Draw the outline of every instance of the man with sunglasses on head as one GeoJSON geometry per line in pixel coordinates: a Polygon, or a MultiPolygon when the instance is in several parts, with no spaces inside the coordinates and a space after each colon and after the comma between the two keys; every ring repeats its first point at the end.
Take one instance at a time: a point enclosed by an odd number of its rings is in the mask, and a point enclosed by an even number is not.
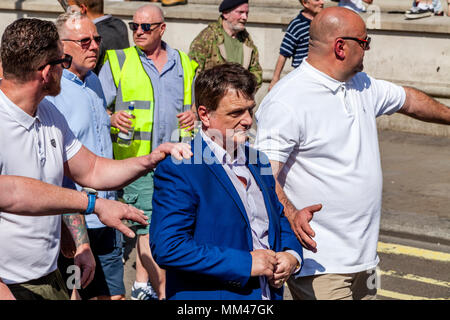
{"type": "MultiPolygon", "coordinates": [[[[98,156],[82,145],[70,129],[63,115],[45,97],[59,95],[61,88],[60,84],[63,68],[71,68],[71,59],[64,52],[56,27],[52,22],[35,19],[18,19],[5,29],[1,42],[1,58],[3,69],[3,77],[0,86],[0,174],[22,176],[36,179],[61,187],[64,175],[90,189],[84,189],[86,210],[82,214],[104,212],[112,216],[117,216],[117,202],[98,198],[94,189],[107,190],[114,190],[127,184],[153,169],[168,153],[178,158],[189,157],[191,153],[189,146],[182,144],[164,144],[147,156],[117,161],[98,156]]],[[[51,214],[43,216],[30,216],[0,212],[0,278],[8,287],[16,299],[68,299],[66,286],[57,267],[61,236],[61,216],[51,214]]],[[[79,281],[84,287],[92,280],[93,272],[89,259],[81,259],[81,279],[77,279],[75,270],[75,286],[79,281]]],[[[130,207],[131,219],[144,223],[143,213],[130,207]]],[[[82,243],[83,252],[88,252],[87,243],[82,243]]],[[[77,239],[81,237],[79,233],[72,236],[77,239]]],[[[76,109],[78,99],[72,102],[76,109]]],[[[39,197],[39,194],[30,194],[30,197],[39,197]]],[[[63,208],[62,212],[74,207],[63,208]]],[[[80,233],[84,230],[73,228],[80,233]]]]}
{"type": "Polygon", "coordinates": [[[256,114],[258,128],[255,146],[269,156],[277,183],[277,192],[291,226],[304,248],[304,265],[298,277],[291,277],[288,284],[294,299],[376,299],[375,268],[378,264],[377,247],[381,211],[382,175],[377,135],[376,117],[399,112],[424,121],[450,124],[450,109],[418,90],[375,79],[362,72],[365,51],[370,50],[370,42],[364,22],[358,14],[351,10],[339,7],[323,9],[311,22],[309,51],[308,56],[299,67],[282,79],[263,100],[256,114]]]}
{"type": "MultiPolygon", "coordinates": [[[[64,116],[71,130],[79,141],[92,152],[99,156],[113,159],[109,116],[106,109],[106,104],[100,82],[93,70],[96,65],[102,39],[99,35],[95,25],[87,16],[77,12],[61,14],[56,20],[56,24],[63,46],[64,53],[72,57],[71,67],[64,69],[61,80],[61,93],[54,97],[50,96],[46,98],[55,105],[64,116]]],[[[123,281],[122,242],[122,237],[120,232],[101,223],[97,216],[89,215],[85,216],[78,214],[66,215],[62,218],[69,221],[65,224],[69,226],[75,224],[70,220],[77,220],[79,228],[87,227],[87,232],[75,231],[84,235],[79,240],[79,245],[90,245],[93,253],[91,267],[96,271],[92,282],[78,292],[83,299],[91,299],[91,298],[116,300],[125,299],[125,289],[123,281]]],[[[113,200],[117,199],[115,191],[98,191],[98,197],[113,200]]],[[[66,176],[63,181],[63,187],[82,190],[82,186],[76,184],[66,176]]],[[[60,256],[59,267],[64,270],[74,262],[69,259],[60,256]]]]}
{"type": "MultiPolygon", "coordinates": [[[[124,147],[113,141],[115,159],[121,159],[146,154],[164,142],[190,138],[196,116],[191,109],[192,101],[192,88],[197,64],[183,52],[173,49],[162,40],[166,27],[162,10],[156,5],[150,4],[138,8],[129,25],[133,33],[134,46],[123,50],[107,50],[105,63],[100,72],[99,76],[106,99],[107,104],[112,112],[111,121],[112,126],[123,132],[127,133],[131,123],[129,114],[125,112],[132,100],[135,106],[136,122],[133,141],[129,147],[124,147]]],[[[137,226],[138,239],[136,245],[137,252],[136,263],[136,279],[131,292],[132,299],[147,300],[156,298],[165,299],[165,274],[152,259],[149,243],[149,228],[137,226]]],[[[153,180],[153,172],[150,173],[124,188],[123,200],[141,209],[150,217],[152,212],[153,180]]]]}

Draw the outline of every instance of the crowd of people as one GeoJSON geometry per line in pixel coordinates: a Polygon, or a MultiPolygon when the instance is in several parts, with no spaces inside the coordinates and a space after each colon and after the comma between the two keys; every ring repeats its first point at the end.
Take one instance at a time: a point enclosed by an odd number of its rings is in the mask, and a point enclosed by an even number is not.
{"type": "Polygon", "coordinates": [[[324,9],[324,0],[299,0],[303,8],[287,28],[269,91],[255,113],[255,94],[263,82],[258,50],[246,28],[250,5],[247,0],[223,0],[218,7],[220,15],[194,38],[187,54],[162,40],[167,27],[162,9],[151,3],[139,7],[128,25],[133,35],[133,46],[128,40],[126,25],[119,19],[103,13],[103,0],[67,0],[68,10],[53,22],[29,18],[18,19],[6,28],[1,39],[0,131],[0,299],[70,299],[124,300],[125,294],[123,256],[123,236],[136,239],[136,274],[130,297],[135,300],[192,299],[282,300],[284,284],[288,285],[294,299],[376,299],[376,288],[366,285],[379,261],[376,251],[381,209],[382,176],[375,118],[397,112],[425,121],[450,125],[450,109],[419,90],[375,79],[363,72],[364,54],[372,45],[363,20],[356,11],[338,6],[324,9]],[[284,77],[280,77],[287,58],[292,58],[293,71],[284,77]],[[255,119],[257,127],[255,144],[251,145],[247,137],[255,119]],[[75,266],[80,270],[78,282],[66,271],[75,266]],[[122,137],[132,134],[127,145],[122,137]]]}

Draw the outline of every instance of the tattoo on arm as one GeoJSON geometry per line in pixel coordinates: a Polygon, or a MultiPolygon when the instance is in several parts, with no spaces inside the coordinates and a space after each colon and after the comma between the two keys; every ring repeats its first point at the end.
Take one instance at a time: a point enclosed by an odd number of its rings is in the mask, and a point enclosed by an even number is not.
{"type": "Polygon", "coordinates": [[[273,175],[275,180],[276,186],[275,190],[280,202],[284,207],[284,213],[286,217],[291,223],[291,218],[293,218],[293,214],[298,210],[295,207],[288,198],[282,188],[277,179],[278,179],[278,175],[281,169],[284,164],[280,162],[274,161],[270,161],[271,166],[273,171],[273,175]]]}
{"type": "Polygon", "coordinates": [[[293,216],[292,216],[297,210],[287,197],[282,188],[277,181],[276,184],[276,192],[280,201],[284,207],[284,214],[290,221],[293,216]]]}
{"type": "Polygon", "coordinates": [[[82,244],[89,243],[89,240],[84,216],[80,214],[63,214],[63,221],[66,225],[75,243],[76,247],[82,244]]]}

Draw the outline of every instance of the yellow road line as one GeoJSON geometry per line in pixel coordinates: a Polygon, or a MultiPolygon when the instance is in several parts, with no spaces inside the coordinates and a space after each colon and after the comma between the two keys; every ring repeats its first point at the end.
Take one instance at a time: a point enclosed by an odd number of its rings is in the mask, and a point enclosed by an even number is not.
{"type": "Polygon", "coordinates": [[[389,270],[390,271],[377,270],[377,273],[378,271],[380,275],[388,276],[405,279],[410,280],[417,281],[433,285],[436,285],[445,287],[450,288],[450,282],[442,281],[424,277],[419,276],[411,274],[406,274],[402,275],[395,271],[389,270]]]}
{"type": "Polygon", "coordinates": [[[450,299],[442,298],[429,298],[416,296],[404,294],[386,290],[380,289],[377,290],[377,295],[400,300],[448,300],[450,299]]]}
{"type": "Polygon", "coordinates": [[[382,253],[393,254],[400,254],[432,260],[447,262],[450,262],[450,254],[442,252],[434,251],[423,249],[407,246],[396,244],[379,242],[378,245],[377,251],[382,253]]]}

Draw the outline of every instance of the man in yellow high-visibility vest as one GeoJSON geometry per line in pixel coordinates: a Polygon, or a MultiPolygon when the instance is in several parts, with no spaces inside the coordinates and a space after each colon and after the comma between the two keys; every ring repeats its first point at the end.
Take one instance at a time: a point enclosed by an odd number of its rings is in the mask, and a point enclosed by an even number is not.
{"type": "MultiPolygon", "coordinates": [[[[136,120],[133,140],[130,146],[125,147],[118,144],[113,139],[114,157],[120,159],[146,154],[163,142],[183,140],[190,137],[196,118],[195,113],[191,110],[192,100],[192,86],[197,65],[183,52],[173,49],[162,40],[166,27],[161,9],[157,5],[151,4],[138,8],[129,25],[133,33],[133,39],[136,46],[121,50],[108,50],[105,57],[105,63],[99,75],[107,103],[112,112],[111,125],[121,131],[126,133],[131,124],[130,117],[125,111],[133,100],[136,120]]],[[[149,243],[148,227],[142,228],[138,227],[136,270],[136,280],[132,289],[131,297],[136,300],[161,299],[165,299],[165,273],[154,261],[151,255],[149,243]]],[[[124,188],[123,201],[142,209],[149,218],[152,212],[153,172],[151,172],[124,188]]]]}

